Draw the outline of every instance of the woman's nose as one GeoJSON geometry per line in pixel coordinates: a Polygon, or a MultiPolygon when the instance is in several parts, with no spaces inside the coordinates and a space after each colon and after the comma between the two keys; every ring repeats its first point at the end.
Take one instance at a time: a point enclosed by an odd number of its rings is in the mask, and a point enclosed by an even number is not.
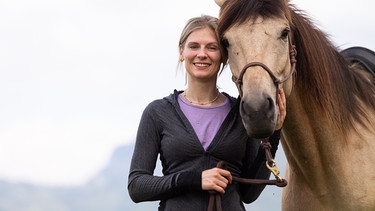
{"type": "Polygon", "coordinates": [[[198,58],[203,58],[207,57],[207,53],[206,53],[205,49],[200,49],[197,55],[198,58]]]}

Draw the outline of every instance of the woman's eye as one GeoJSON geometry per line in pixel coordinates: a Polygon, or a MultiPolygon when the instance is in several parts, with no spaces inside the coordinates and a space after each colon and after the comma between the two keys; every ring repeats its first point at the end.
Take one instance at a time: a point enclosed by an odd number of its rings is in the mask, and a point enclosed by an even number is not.
{"type": "Polygon", "coordinates": [[[196,45],[191,45],[190,48],[193,49],[198,49],[200,47],[196,45]]]}
{"type": "Polygon", "coordinates": [[[208,49],[210,51],[216,51],[218,48],[219,47],[213,46],[209,46],[208,49]]]}

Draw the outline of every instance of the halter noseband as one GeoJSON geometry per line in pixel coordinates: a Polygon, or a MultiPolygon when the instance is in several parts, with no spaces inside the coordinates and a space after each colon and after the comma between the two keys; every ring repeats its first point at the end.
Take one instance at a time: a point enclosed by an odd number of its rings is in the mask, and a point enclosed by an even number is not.
{"type": "MultiPolygon", "coordinates": [[[[260,62],[251,62],[245,65],[242,70],[238,78],[235,82],[239,88],[241,98],[242,96],[242,90],[241,86],[243,85],[243,77],[246,71],[249,67],[258,66],[262,67],[270,76],[272,79],[277,89],[276,95],[278,94],[279,84],[281,84],[290,78],[294,73],[296,69],[296,61],[297,63],[296,57],[297,53],[295,45],[291,44],[291,39],[289,38],[290,51],[290,55],[291,69],[287,76],[286,77],[282,79],[278,79],[268,67],[264,64],[260,62]]],[[[279,98],[276,98],[276,102],[277,100],[279,98]]]]}

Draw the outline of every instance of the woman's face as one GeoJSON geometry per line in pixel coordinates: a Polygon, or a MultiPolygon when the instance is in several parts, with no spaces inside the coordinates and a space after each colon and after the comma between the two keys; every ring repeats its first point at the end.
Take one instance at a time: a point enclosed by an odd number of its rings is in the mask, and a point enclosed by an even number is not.
{"type": "Polygon", "coordinates": [[[187,39],[184,45],[180,47],[180,56],[184,59],[185,63],[185,67],[190,79],[205,80],[216,79],[221,63],[221,56],[218,42],[216,38],[215,34],[211,29],[207,28],[203,28],[195,31],[190,34],[187,39]]]}

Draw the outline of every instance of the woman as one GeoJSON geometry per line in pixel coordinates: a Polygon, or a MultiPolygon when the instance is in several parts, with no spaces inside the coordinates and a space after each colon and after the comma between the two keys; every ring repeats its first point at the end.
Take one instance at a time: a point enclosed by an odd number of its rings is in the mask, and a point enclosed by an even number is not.
{"type": "MultiPolygon", "coordinates": [[[[265,166],[265,153],[260,147],[260,141],[251,139],[247,135],[239,115],[238,105],[239,101],[225,93],[221,93],[217,88],[217,79],[220,69],[224,67],[227,61],[226,54],[221,47],[216,31],[217,19],[210,16],[201,16],[189,20],[182,32],[179,43],[180,62],[184,62],[187,73],[187,88],[183,91],[176,91],[165,98],[154,101],[147,106],[142,116],[138,130],[134,152],[129,173],[128,188],[132,200],[136,202],[160,200],[159,210],[185,210],[189,211],[207,210],[209,195],[208,191],[213,190],[222,194],[222,204],[223,210],[245,210],[242,201],[248,203],[254,201],[264,189],[265,185],[239,185],[232,183],[232,175],[241,177],[250,178],[268,179],[270,175],[269,171],[265,166]],[[163,176],[153,176],[153,174],[159,153],[163,169],[163,176]],[[226,161],[228,170],[221,169],[215,167],[219,161],[226,161]]],[[[286,114],[285,107],[285,97],[282,89],[279,94],[279,113],[277,129],[269,139],[272,146],[272,153],[274,156],[279,143],[281,126],[286,114]]]]}

